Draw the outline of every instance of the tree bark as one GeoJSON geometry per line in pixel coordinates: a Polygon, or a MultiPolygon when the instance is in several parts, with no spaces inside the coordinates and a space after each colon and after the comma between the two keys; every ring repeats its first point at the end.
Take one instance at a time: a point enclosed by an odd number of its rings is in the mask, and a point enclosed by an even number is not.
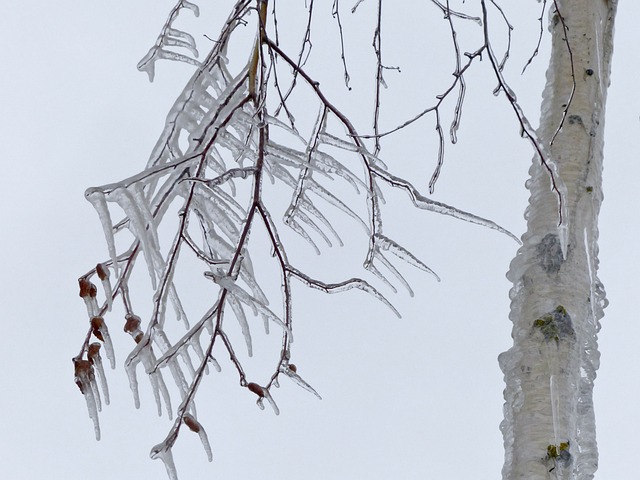
{"type": "Polygon", "coordinates": [[[547,162],[555,168],[554,180],[561,193],[561,201],[553,189],[550,176],[538,157],[534,159],[527,185],[531,193],[526,213],[527,231],[522,238],[523,244],[512,263],[507,277],[514,283],[510,293],[514,346],[498,358],[505,377],[505,418],[501,425],[505,446],[504,480],[571,479],[591,479],[598,466],[592,392],[599,361],[597,335],[606,302],[604,290],[597,277],[597,220],[602,198],[602,170],[605,105],[613,41],[613,27],[617,0],[558,0],[551,3],[550,28],[552,35],[552,52],[542,104],[541,123],[538,133],[541,143],[547,147],[547,162]]]}

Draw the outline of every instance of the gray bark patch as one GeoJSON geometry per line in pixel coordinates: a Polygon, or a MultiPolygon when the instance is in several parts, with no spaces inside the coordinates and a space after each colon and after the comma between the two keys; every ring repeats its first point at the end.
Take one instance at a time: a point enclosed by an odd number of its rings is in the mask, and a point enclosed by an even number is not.
{"type": "Polygon", "coordinates": [[[537,253],[538,263],[547,274],[554,274],[558,272],[564,260],[560,241],[558,235],[549,233],[540,242],[537,247],[537,253]]]}

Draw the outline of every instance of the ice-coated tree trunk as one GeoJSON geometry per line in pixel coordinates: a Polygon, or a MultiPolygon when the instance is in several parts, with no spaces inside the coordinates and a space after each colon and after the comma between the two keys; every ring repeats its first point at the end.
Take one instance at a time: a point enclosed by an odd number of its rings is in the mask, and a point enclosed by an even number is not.
{"type": "Polygon", "coordinates": [[[616,0],[555,0],[551,11],[552,51],[543,98],[539,137],[548,157],[548,163],[555,168],[555,182],[562,194],[562,207],[560,216],[558,197],[547,169],[542,166],[539,158],[534,159],[527,185],[531,194],[526,214],[527,232],[522,236],[523,244],[511,265],[508,277],[512,281],[510,318],[513,323],[514,346],[498,358],[505,377],[505,418],[501,425],[505,446],[504,480],[572,479],[591,479],[598,466],[592,392],[599,361],[597,334],[605,303],[604,291],[597,277],[597,219],[603,196],[601,186],[605,101],[609,79],[616,0]]]}

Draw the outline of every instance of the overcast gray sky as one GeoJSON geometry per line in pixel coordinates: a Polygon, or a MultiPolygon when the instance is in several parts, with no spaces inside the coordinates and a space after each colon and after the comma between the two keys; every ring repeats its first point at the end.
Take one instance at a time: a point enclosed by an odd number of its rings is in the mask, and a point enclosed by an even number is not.
{"type": "MultiPolygon", "coordinates": [[[[108,373],[113,403],[101,413],[102,440],[96,443],[82,396],[73,382],[72,356],[77,354],[87,327],[85,307],[77,294],[77,277],[108,256],[97,215],[83,197],[85,187],[112,182],[137,172],[145,164],[169,108],[189,73],[189,67],[167,63],[159,65],[155,84],[134,67],[154,41],[173,2],[144,0],[92,2],[26,0],[4,4],[0,27],[6,38],[0,57],[0,132],[4,186],[0,191],[2,235],[0,239],[2,328],[0,338],[0,459],[3,478],[21,480],[49,478],[84,479],[166,478],[163,465],[148,458],[149,449],[164,438],[170,422],[157,417],[151,391],[141,377],[142,409],[135,411],[122,363],[132,345],[114,315],[113,332],[118,368],[108,373]]],[[[412,300],[403,292],[390,297],[404,316],[399,320],[373,300],[357,293],[329,297],[297,288],[295,362],[322,397],[321,401],[290,383],[273,392],[282,414],[259,410],[224,361],[222,374],[212,374],[199,391],[198,408],[215,454],[210,465],[195,435],[182,434],[173,453],[181,479],[337,479],[498,478],[502,467],[502,377],[496,358],[511,345],[506,269],[518,245],[494,231],[411,210],[404,199],[390,195],[388,228],[444,279],[439,283],[419,272],[406,271],[417,294],[412,300]]],[[[638,200],[640,112],[637,21],[640,5],[624,0],[619,8],[612,82],[607,110],[605,193],[600,230],[601,276],[610,299],[600,336],[602,362],[595,388],[600,465],[598,478],[635,478],[640,417],[636,408],[640,373],[638,305],[638,200]]],[[[520,236],[527,194],[523,186],[532,153],[521,139],[503,97],[491,97],[492,79],[473,76],[458,146],[450,150],[434,198],[492,219],[520,236]]],[[[389,38],[388,63],[402,67],[402,75],[388,72],[390,106],[383,111],[391,126],[427,105],[428,95],[405,96],[404,92],[421,92],[419,84],[437,83],[441,57],[430,60],[408,47],[412,36],[434,35],[419,15],[393,9],[389,1],[386,20],[397,38],[389,38]]],[[[519,2],[511,76],[531,120],[536,123],[545,58],[537,58],[528,77],[517,77],[525,56],[534,47],[538,2],[519,2]]],[[[433,124],[426,122],[383,150],[384,158],[410,162],[419,176],[414,183],[425,187],[434,164],[417,139],[432,134],[433,124]]],[[[350,65],[355,84],[371,81],[370,60],[354,52],[350,65]]],[[[345,21],[368,40],[372,32],[365,1],[357,18],[345,21]]],[[[302,245],[300,252],[317,269],[355,251],[331,252],[319,260],[302,245]]],[[[216,2],[202,2],[204,19],[226,17],[227,11],[216,2]]],[[[346,105],[367,105],[358,93],[341,91],[346,105]]],[[[355,114],[363,126],[371,119],[370,105],[355,114]]],[[[318,29],[318,42],[332,31],[318,29]]],[[[325,57],[338,64],[338,52],[325,57]]]]}

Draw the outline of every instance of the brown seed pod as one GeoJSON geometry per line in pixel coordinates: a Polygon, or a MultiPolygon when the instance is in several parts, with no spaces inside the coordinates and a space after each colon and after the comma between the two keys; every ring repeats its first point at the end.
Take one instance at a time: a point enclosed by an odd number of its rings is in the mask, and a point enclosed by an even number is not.
{"type": "Polygon", "coordinates": [[[295,364],[289,364],[288,366],[289,370],[290,370],[295,373],[297,373],[297,368],[295,364]]]}
{"type": "Polygon", "coordinates": [[[102,334],[101,329],[105,328],[105,326],[104,321],[102,317],[97,316],[91,318],[91,322],[92,332],[95,337],[104,342],[104,338],[102,334]]]}
{"type": "Polygon", "coordinates": [[[94,364],[94,359],[97,355],[99,358],[99,351],[101,347],[100,343],[94,342],[95,343],[91,343],[88,347],[87,355],[90,363],[94,364]]]}
{"type": "Polygon", "coordinates": [[[124,331],[128,333],[132,333],[139,329],[139,327],[141,323],[141,319],[137,315],[129,314],[125,317],[126,320],[124,328],[124,331]]]}
{"type": "Polygon", "coordinates": [[[98,263],[96,267],[96,272],[100,280],[103,281],[109,278],[109,271],[102,263],[98,263]]]}
{"type": "Polygon", "coordinates": [[[85,278],[81,278],[77,281],[79,281],[79,296],[82,298],[89,297],[91,289],[92,283],[85,278]]]}
{"type": "Polygon", "coordinates": [[[199,424],[195,419],[195,418],[188,414],[184,414],[183,421],[191,431],[196,432],[194,433],[199,433],[201,428],[199,424]]]}
{"type": "Polygon", "coordinates": [[[82,379],[92,376],[92,366],[88,360],[78,359],[74,359],[74,364],[75,382],[83,395],[85,393],[84,386],[82,379]]]}
{"type": "Polygon", "coordinates": [[[79,375],[86,374],[90,372],[92,367],[91,366],[88,360],[78,359],[74,361],[74,367],[76,375],[79,375]]]}
{"type": "Polygon", "coordinates": [[[247,384],[247,388],[252,392],[259,396],[261,399],[265,396],[263,387],[255,383],[252,382],[247,384]]]}

